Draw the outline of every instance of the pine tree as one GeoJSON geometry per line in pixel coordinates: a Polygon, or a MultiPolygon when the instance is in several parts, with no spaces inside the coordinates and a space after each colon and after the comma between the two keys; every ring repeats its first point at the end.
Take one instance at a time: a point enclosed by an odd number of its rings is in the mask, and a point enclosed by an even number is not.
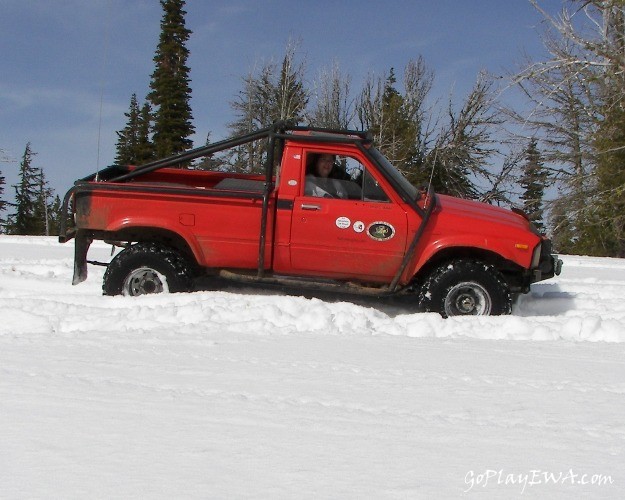
{"type": "Polygon", "coordinates": [[[60,197],[56,194],[52,203],[49,207],[48,214],[49,212],[49,234],[59,234],[60,228],[60,223],[62,215],[62,203],[60,197]]]}
{"type": "Polygon", "coordinates": [[[5,178],[0,170],[0,233],[4,232],[6,225],[6,221],[2,215],[6,209],[7,203],[3,198],[4,191],[4,187],[6,182],[5,178]]]}
{"type": "MultiPolygon", "coordinates": [[[[204,170],[213,171],[218,170],[221,165],[220,161],[214,157],[214,154],[210,154],[201,158],[196,164],[195,168],[198,170],[204,170]]],[[[206,140],[205,145],[210,145],[210,132],[208,132],[206,140]]]]}
{"type": "Polygon", "coordinates": [[[32,157],[36,154],[32,152],[29,141],[26,146],[20,165],[19,180],[19,184],[13,186],[15,189],[15,212],[12,216],[9,225],[8,231],[10,234],[27,235],[34,235],[41,234],[41,221],[37,219],[37,204],[39,197],[39,170],[32,166],[32,157]]]}
{"type": "Polygon", "coordinates": [[[543,164],[537,144],[536,140],[532,139],[528,145],[525,154],[525,163],[523,167],[523,173],[520,182],[523,192],[520,198],[523,200],[523,209],[529,218],[540,231],[544,232],[545,226],[543,219],[543,202],[544,192],[548,178],[548,173],[543,164]]]}
{"type": "Polygon", "coordinates": [[[623,108],[625,97],[625,4],[622,0],[569,0],[558,16],[551,16],[540,6],[538,0],[530,0],[546,21],[543,42],[548,54],[547,61],[528,60],[523,70],[514,77],[532,105],[530,116],[518,116],[526,130],[529,126],[542,135],[542,159],[558,168],[559,196],[552,211],[553,238],[560,251],[597,255],[625,256],[625,233],[624,208],[625,176],[622,165],[625,158],[622,153],[625,142],[625,115],[623,108]]]}
{"type": "Polygon", "coordinates": [[[615,104],[606,111],[604,120],[600,125],[595,143],[596,147],[599,152],[596,168],[596,184],[594,200],[592,204],[593,210],[588,210],[592,215],[587,222],[585,253],[602,256],[625,257],[625,111],[619,104],[615,104]]]}
{"type": "Polygon", "coordinates": [[[135,164],[135,153],[138,140],[139,118],[140,113],[136,94],[133,93],[131,97],[129,111],[123,115],[128,119],[125,128],[116,132],[118,139],[116,147],[117,152],[115,159],[115,164],[122,165],[135,164]]]}
{"type": "Polygon", "coordinates": [[[160,158],[183,152],[192,146],[191,136],[194,131],[190,101],[190,87],[189,68],[186,64],[189,52],[185,45],[192,32],[185,27],[185,0],[160,0],[163,11],[160,36],[154,60],[156,66],[152,75],[148,99],[154,111],[153,141],[156,156],[160,158]]]}
{"type": "Polygon", "coordinates": [[[53,194],[53,190],[51,189],[42,169],[37,169],[36,186],[36,194],[37,192],[33,215],[33,234],[44,235],[48,236],[52,234],[51,223],[52,216],[51,209],[51,201],[53,194]]]}
{"type": "Polygon", "coordinates": [[[139,117],[138,130],[137,144],[135,156],[136,165],[142,165],[155,159],[154,145],[150,138],[152,127],[151,120],[152,118],[150,105],[146,102],[141,109],[139,117]]]}
{"type": "MultiPolygon", "coordinates": [[[[1,171],[0,172],[0,233],[6,232],[7,224],[7,219],[2,216],[3,212],[7,209],[8,203],[3,198],[5,188],[6,180],[1,171]]],[[[4,150],[0,149],[0,161],[8,161],[4,150]]]]}
{"type": "Polygon", "coordinates": [[[405,97],[400,94],[395,86],[396,80],[393,67],[391,68],[388,76],[383,80],[372,81],[371,79],[366,83],[359,99],[358,114],[362,128],[371,131],[376,141],[376,145],[395,167],[403,171],[409,170],[416,163],[418,138],[416,122],[408,111],[405,97]]]}
{"type": "Polygon", "coordinates": [[[115,159],[116,164],[121,165],[140,165],[150,161],[154,157],[152,144],[149,137],[150,131],[150,108],[147,102],[140,110],[136,95],[132,93],[129,110],[125,115],[128,119],[125,127],[121,131],[117,131],[118,141],[116,146],[117,152],[115,159]]]}

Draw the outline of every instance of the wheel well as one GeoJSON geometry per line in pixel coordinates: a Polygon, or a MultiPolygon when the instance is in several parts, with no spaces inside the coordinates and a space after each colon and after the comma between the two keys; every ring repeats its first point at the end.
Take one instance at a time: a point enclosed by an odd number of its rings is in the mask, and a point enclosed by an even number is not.
{"type": "Polygon", "coordinates": [[[497,253],[482,249],[470,247],[452,247],[443,249],[432,256],[425,265],[422,266],[413,278],[413,284],[421,284],[432,271],[446,262],[456,259],[470,259],[482,261],[492,265],[499,271],[507,282],[511,289],[515,289],[520,286],[524,268],[502,257],[497,253]]]}
{"type": "Polygon", "coordinates": [[[149,227],[134,227],[112,232],[107,232],[97,235],[98,239],[117,244],[123,242],[127,243],[148,242],[157,242],[176,250],[192,264],[197,266],[197,261],[192,250],[185,239],[177,233],[164,229],[149,227]]]}

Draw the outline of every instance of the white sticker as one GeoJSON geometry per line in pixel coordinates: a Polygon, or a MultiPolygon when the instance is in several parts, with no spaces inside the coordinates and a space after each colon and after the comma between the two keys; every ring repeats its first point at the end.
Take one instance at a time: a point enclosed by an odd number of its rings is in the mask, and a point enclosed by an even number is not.
{"type": "Polygon", "coordinates": [[[292,179],[288,181],[288,185],[291,186],[295,186],[299,183],[297,182],[299,181],[292,179]]]}
{"type": "Polygon", "coordinates": [[[356,221],[353,225],[353,230],[357,233],[361,233],[364,231],[365,227],[365,226],[364,222],[360,221],[356,221]]]}
{"type": "Polygon", "coordinates": [[[295,154],[294,153],[293,158],[297,160],[301,159],[301,155],[299,154],[295,154]]]}
{"type": "Polygon", "coordinates": [[[340,217],[336,219],[336,226],[341,229],[345,229],[350,227],[351,223],[350,219],[346,217],[340,217]]]}

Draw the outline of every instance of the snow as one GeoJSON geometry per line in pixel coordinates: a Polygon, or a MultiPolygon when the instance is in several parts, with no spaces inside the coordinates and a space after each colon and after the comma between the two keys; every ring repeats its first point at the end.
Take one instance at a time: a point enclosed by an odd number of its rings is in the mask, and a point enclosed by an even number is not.
{"type": "MultiPolygon", "coordinates": [[[[625,488],[625,260],[565,256],[562,276],[532,286],[532,293],[521,298],[510,317],[447,318],[417,313],[399,304],[353,303],[280,295],[247,288],[130,298],[101,296],[102,267],[90,266],[88,281],[72,287],[73,244],[59,245],[55,238],[0,236],[0,498],[456,498],[464,495],[491,498],[620,498],[625,488]]],[[[102,261],[110,260],[110,247],[95,242],[88,257],[102,261]]]]}

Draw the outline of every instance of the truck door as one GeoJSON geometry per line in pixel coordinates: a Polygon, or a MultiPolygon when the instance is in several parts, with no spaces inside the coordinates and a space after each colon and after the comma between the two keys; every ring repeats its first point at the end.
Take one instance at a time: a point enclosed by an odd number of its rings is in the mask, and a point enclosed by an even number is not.
{"type": "Polygon", "coordinates": [[[333,159],[332,175],[326,178],[317,178],[316,163],[321,155],[328,157],[327,152],[305,151],[306,173],[300,184],[300,193],[294,200],[291,230],[291,265],[294,273],[341,279],[355,279],[378,282],[389,282],[398,270],[406,250],[407,230],[407,216],[403,208],[395,202],[374,171],[365,167],[367,161],[355,155],[330,155],[333,159]]]}

